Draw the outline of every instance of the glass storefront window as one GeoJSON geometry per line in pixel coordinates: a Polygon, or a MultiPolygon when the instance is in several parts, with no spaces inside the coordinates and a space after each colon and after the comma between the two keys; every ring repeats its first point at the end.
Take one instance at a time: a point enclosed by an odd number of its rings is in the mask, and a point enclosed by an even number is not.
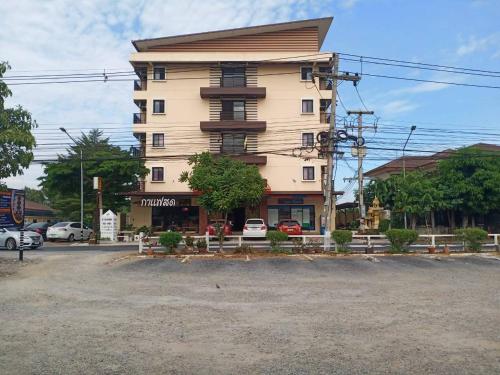
{"type": "Polygon", "coordinates": [[[199,207],[187,206],[181,206],[177,207],[153,207],[152,212],[152,226],[157,230],[193,231],[197,232],[199,223],[199,207]]]}
{"type": "Polygon", "coordinates": [[[291,219],[296,220],[301,224],[303,230],[315,230],[315,207],[312,205],[277,205],[273,206],[268,206],[268,225],[272,228],[276,228],[279,222],[283,220],[291,219]]]}

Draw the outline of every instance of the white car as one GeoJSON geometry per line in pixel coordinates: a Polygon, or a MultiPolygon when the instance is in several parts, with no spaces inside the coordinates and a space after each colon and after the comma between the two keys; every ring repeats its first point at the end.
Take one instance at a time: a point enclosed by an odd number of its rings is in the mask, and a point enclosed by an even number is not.
{"type": "Polygon", "coordinates": [[[267,227],[263,219],[259,218],[250,218],[252,219],[247,219],[243,229],[243,237],[264,238],[266,237],[267,233],[267,227]]]}
{"type": "MultiPolygon", "coordinates": [[[[15,228],[0,228],[0,247],[6,248],[9,250],[15,250],[19,248],[20,242],[20,231],[15,228]]],[[[35,249],[41,247],[43,244],[43,237],[38,233],[31,231],[24,231],[24,237],[23,246],[26,250],[28,248],[35,249]]]]}
{"type": "MultiPolygon", "coordinates": [[[[47,229],[47,238],[49,241],[60,240],[66,240],[70,242],[81,239],[81,226],[80,222],[60,222],[52,226],[47,229]]],[[[87,226],[83,225],[83,239],[88,240],[93,232],[87,226]]]]}

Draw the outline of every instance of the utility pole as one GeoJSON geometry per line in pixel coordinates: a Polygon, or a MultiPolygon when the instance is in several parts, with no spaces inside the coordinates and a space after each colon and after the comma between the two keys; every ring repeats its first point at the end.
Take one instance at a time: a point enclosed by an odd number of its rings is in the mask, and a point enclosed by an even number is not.
{"type": "Polygon", "coordinates": [[[333,174],[334,162],[334,153],[336,150],[336,108],[337,86],[337,80],[351,81],[355,83],[362,79],[358,74],[349,75],[348,73],[342,74],[338,74],[339,64],[339,57],[337,53],[333,53],[330,61],[331,73],[313,73],[313,77],[328,78],[332,80],[331,107],[329,130],[327,160],[327,177],[325,191],[325,202],[323,210],[323,217],[325,221],[324,244],[324,249],[329,251],[331,242],[331,231],[336,229],[336,198],[334,188],[333,174]]]}
{"type": "Polygon", "coordinates": [[[94,235],[95,243],[98,243],[100,236],[100,219],[103,213],[102,204],[102,177],[93,177],[93,187],[96,192],[96,207],[94,217],[94,235]]]}
{"type": "Polygon", "coordinates": [[[61,127],[59,129],[69,137],[75,144],[75,145],[79,147],[80,151],[80,237],[80,241],[83,242],[83,230],[84,210],[84,200],[83,175],[84,171],[83,170],[83,150],[82,145],[77,142],[67,131],[65,128],[61,127]]]}
{"type": "MultiPolygon", "coordinates": [[[[403,180],[405,180],[406,176],[406,171],[405,154],[405,150],[409,140],[412,134],[416,129],[416,126],[414,125],[412,126],[411,127],[410,132],[403,147],[402,153],[403,157],[402,163],[403,169],[403,180]]],[[[406,230],[407,228],[407,219],[406,208],[405,206],[404,217],[404,224],[406,230]]],[[[405,201],[405,205],[406,207],[406,203],[405,201]]]]}
{"type": "MultiPolygon", "coordinates": [[[[363,180],[363,159],[366,155],[366,147],[357,145],[358,146],[353,146],[353,156],[357,156],[358,160],[358,190],[359,200],[360,226],[360,230],[365,230],[365,221],[366,211],[364,203],[363,180]]],[[[372,115],[375,113],[373,111],[351,110],[346,113],[350,115],[356,114],[358,123],[357,127],[357,133],[358,139],[362,139],[363,135],[363,128],[370,128],[373,126],[363,126],[362,117],[364,115],[372,115]]]]}

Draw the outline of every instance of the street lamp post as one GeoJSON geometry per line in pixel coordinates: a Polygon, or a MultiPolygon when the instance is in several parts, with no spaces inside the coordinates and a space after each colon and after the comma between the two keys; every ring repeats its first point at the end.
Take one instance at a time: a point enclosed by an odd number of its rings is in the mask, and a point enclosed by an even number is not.
{"type": "MultiPolygon", "coordinates": [[[[402,154],[403,152],[403,164],[402,162],[403,168],[403,178],[405,181],[406,174],[405,155],[405,149],[412,134],[416,129],[416,126],[414,125],[412,126],[411,127],[410,132],[405,143],[403,147],[402,154]]],[[[407,229],[407,223],[406,206],[405,208],[404,217],[404,221],[405,229],[407,229]]]]}
{"type": "MultiPolygon", "coordinates": [[[[84,215],[83,196],[84,196],[83,189],[83,150],[80,144],[80,195],[81,193],[80,202],[80,230],[81,228],[80,235],[81,233],[80,241],[84,242],[83,241],[83,219],[84,215]]],[[[64,133],[78,146],[78,142],[69,134],[65,128],[61,127],[60,126],[60,130],[64,133]]]]}

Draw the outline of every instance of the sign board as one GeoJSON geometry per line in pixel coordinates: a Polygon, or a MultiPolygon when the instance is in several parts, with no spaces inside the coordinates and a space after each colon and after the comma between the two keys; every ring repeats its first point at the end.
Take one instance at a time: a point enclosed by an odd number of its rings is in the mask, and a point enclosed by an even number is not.
{"type": "Polygon", "coordinates": [[[110,210],[109,210],[101,216],[100,221],[100,233],[101,239],[108,239],[112,241],[117,241],[118,229],[118,222],[117,215],[110,210]]]}
{"type": "Polygon", "coordinates": [[[4,192],[0,192],[0,227],[24,227],[25,202],[25,194],[24,190],[16,190],[10,189],[4,192]]]}
{"type": "Polygon", "coordinates": [[[278,204],[284,204],[282,205],[289,204],[304,204],[304,199],[301,197],[293,197],[291,198],[278,198],[278,204]]]}
{"type": "Polygon", "coordinates": [[[162,197],[152,198],[143,198],[141,201],[141,207],[169,207],[176,206],[176,200],[177,199],[164,196],[160,196],[162,197]]]}

